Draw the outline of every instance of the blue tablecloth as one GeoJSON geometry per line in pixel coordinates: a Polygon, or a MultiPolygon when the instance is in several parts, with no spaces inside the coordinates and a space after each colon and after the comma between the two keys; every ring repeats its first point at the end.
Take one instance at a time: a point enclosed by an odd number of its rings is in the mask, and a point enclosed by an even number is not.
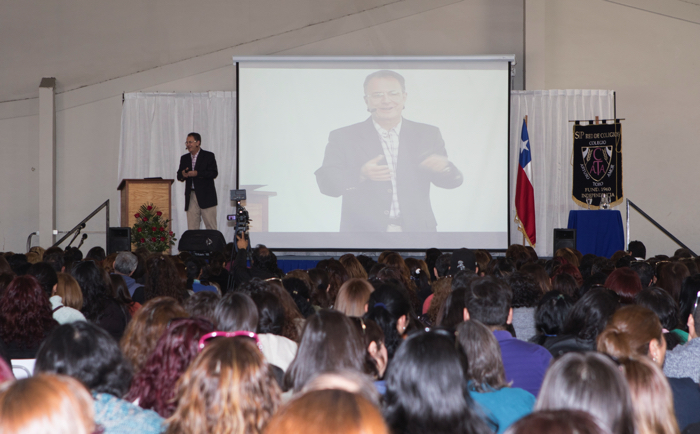
{"type": "Polygon", "coordinates": [[[616,251],[625,249],[624,234],[621,213],[617,210],[573,210],[569,212],[568,229],[576,229],[576,245],[578,250],[584,255],[589,253],[610,258],[616,251]]]}

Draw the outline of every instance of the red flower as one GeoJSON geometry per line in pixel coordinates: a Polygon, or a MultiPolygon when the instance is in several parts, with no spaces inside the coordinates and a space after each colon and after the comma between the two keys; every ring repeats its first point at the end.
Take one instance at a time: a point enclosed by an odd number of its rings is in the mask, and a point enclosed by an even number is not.
{"type": "Polygon", "coordinates": [[[161,232],[163,232],[165,229],[162,227],[160,227],[159,230],[161,232]]]}
{"type": "Polygon", "coordinates": [[[142,220],[143,222],[147,222],[148,220],[147,216],[146,218],[145,216],[142,220]]]}
{"type": "Polygon", "coordinates": [[[134,214],[135,219],[136,218],[140,218],[141,217],[139,213],[135,213],[137,214],[134,214]]]}
{"type": "Polygon", "coordinates": [[[166,238],[165,237],[161,237],[160,241],[161,240],[162,241],[166,241],[166,238]]]}
{"type": "Polygon", "coordinates": [[[142,232],[142,228],[140,226],[138,229],[137,227],[137,232],[142,232]]]}
{"type": "Polygon", "coordinates": [[[156,214],[158,216],[162,216],[162,212],[161,211],[157,211],[156,214]]]}
{"type": "Polygon", "coordinates": [[[141,243],[145,243],[146,240],[143,238],[141,238],[140,241],[141,243]]]}
{"type": "Polygon", "coordinates": [[[174,232],[170,231],[169,234],[170,236],[174,235],[174,232]]]}
{"type": "Polygon", "coordinates": [[[147,210],[150,210],[148,211],[152,210],[153,207],[151,206],[147,206],[147,210]]]}
{"type": "Polygon", "coordinates": [[[154,232],[158,229],[156,227],[152,227],[152,231],[154,232]]]}
{"type": "Polygon", "coordinates": [[[151,241],[152,240],[154,242],[156,242],[156,237],[152,237],[151,241]]]}

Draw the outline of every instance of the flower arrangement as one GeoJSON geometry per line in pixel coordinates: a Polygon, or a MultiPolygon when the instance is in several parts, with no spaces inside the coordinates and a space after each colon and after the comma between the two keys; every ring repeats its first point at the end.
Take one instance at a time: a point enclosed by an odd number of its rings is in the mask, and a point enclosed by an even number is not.
{"type": "Polygon", "coordinates": [[[176,239],[173,232],[166,229],[170,220],[162,218],[162,213],[152,204],[144,204],[139,208],[139,212],[133,215],[138,221],[132,226],[132,242],[137,248],[141,247],[145,247],[152,252],[163,252],[170,248],[174,244],[176,239]]]}

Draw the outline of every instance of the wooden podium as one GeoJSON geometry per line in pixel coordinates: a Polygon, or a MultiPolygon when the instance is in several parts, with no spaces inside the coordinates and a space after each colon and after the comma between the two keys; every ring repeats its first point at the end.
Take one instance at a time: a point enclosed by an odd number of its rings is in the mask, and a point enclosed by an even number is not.
{"type": "MultiPolygon", "coordinates": [[[[120,226],[125,227],[132,227],[136,222],[134,215],[139,212],[139,208],[144,204],[149,203],[153,203],[163,214],[163,219],[171,219],[171,186],[174,181],[173,179],[123,179],[117,189],[121,191],[121,201],[120,226]]],[[[171,231],[171,225],[169,221],[167,230],[171,231]]]]}

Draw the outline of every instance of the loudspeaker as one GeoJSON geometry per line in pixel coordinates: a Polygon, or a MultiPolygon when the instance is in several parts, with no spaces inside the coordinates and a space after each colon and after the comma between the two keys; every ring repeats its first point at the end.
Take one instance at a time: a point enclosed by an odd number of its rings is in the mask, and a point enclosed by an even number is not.
{"type": "Polygon", "coordinates": [[[217,230],[188,230],[182,234],[178,243],[178,251],[201,252],[223,251],[225,247],[226,243],[225,239],[222,233],[217,230]]]}
{"type": "Polygon", "coordinates": [[[107,254],[110,254],[124,251],[131,252],[131,227],[110,227],[107,236],[107,254]]]}
{"type": "Polygon", "coordinates": [[[565,229],[553,229],[553,253],[562,248],[567,248],[576,249],[576,229],[565,229]]]}

